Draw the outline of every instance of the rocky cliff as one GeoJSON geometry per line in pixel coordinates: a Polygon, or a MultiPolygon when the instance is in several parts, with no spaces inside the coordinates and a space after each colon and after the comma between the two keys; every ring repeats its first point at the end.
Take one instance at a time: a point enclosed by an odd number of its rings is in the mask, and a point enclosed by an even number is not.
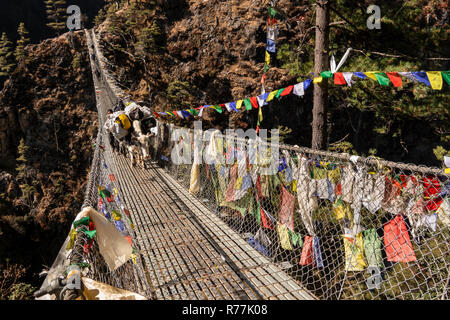
{"type": "Polygon", "coordinates": [[[97,120],[95,97],[86,44],[83,32],[65,34],[57,38],[46,40],[38,45],[28,46],[26,61],[18,67],[6,82],[0,94],[0,159],[1,163],[0,188],[0,269],[5,268],[5,264],[17,264],[27,266],[26,280],[38,285],[36,272],[41,270],[43,265],[50,266],[68,231],[70,224],[82,205],[84,186],[86,180],[92,154],[92,141],[96,136],[97,120]]]}

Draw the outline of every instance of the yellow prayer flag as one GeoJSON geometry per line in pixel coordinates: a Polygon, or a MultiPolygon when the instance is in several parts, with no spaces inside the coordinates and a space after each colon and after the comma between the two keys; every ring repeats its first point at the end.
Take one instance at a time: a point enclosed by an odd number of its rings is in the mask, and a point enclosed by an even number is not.
{"type": "Polygon", "coordinates": [[[293,180],[292,183],[292,190],[295,194],[297,191],[297,180],[293,180]]]}
{"type": "Polygon", "coordinates": [[[430,83],[433,90],[441,90],[443,85],[443,81],[442,76],[440,71],[430,71],[426,72],[427,75],[430,83]]]}
{"type": "Polygon", "coordinates": [[[261,107],[259,109],[258,115],[260,123],[261,122],[263,121],[263,115],[261,107]]]}
{"type": "Polygon", "coordinates": [[[280,242],[283,249],[288,250],[293,250],[290,240],[288,228],[284,225],[280,223],[277,223],[277,230],[280,238],[280,242]]]}
{"type": "Polygon", "coordinates": [[[236,108],[239,109],[241,108],[243,101],[244,100],[238,100],[236,103],[236,108]]]}
{"type": "Polygon", "coordinates": [[[316,77],[313,79],[313,83],[321,83],[323,80],[323,78],[321,77],[316,77]]]}
{"type": "Polygon", "coordinates": [[[270,65],[270,59],[271,61],[270,56],[270,55],[266,50],[265,59],[265,63],[268,65],[270,65]]]}
{"type": "Polygon", "coordinates": [[[445,170],[445,174],[450,174],[450,168],[446,168],[445,170]]]}
{"type": "Polygon", "coordinates": [[[273,99],[278,92],[278,90],[276,90],[271,92],[270,92],[266,101],[268,102],[272,100],[273,100],[273,99]]]}
{"type": "Polygon", "coordinates": [[[363,252],[363,242],[362,233],[359,233],[354,239],[350,238],[345,235],[343,236],[344,242],[346,261],[346,269],[349,271],[363,271],[367,266],[364,259],[363,252]]]}
{"type": "Polygon", "coordinates": [[[375,73],[378,73],[378,71],[374,71],[370,72],[364,72],[364,74],[368,77],[373,80],[378,81],[375,75],[375,73]]]}

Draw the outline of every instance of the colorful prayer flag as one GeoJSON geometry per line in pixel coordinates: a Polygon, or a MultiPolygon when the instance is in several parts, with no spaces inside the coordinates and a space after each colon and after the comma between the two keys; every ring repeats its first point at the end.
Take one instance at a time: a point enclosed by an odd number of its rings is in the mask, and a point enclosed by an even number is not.
{"type": "Polygon", "coordinates": [[[450,71],[442,71],[441,74],[443,78],[449,86],[450,84],[450,71]]]}
{"type": "Polygon", "coordinates": [[[290,240],[288,228],[284,225],[280,223],[277,223],[277,231],[280,239],[281,247],[286,250],[293,250],[293,248],[290,240]]]}
{"type": "Polygon", "coordinates": [[[402,80],[399,74],[400,73],[394,72],[386,72],[386,74],[389,79],[393,84],[396,87],[402,87],[402,80]]]}
{"type": "Polygon", "coordinates": [[[425,84],[428,86],[432,86],[431,85],[427,76],[426,72],[412,72],[412,74],[416,79],[425,84]]]}
{"type": "Polygon", "coordinates": [[[304,83],[299,83],[295,85],[293,89],[293,93],[298,96],[303,96],[304,94],[304,83]]]}
{"type": "Polygon", "coordinates": [[[390,82],[390,81],[386,73],[382,72],[379,72],[375,73],[375,76],[378,81],[380,85],[389,86],[390,82]]]}
{"type": "Polygon", "coordinates": [[[343,237],[345,253],[345,267],[347,271],[360,271],[364,270],[367,266],[364,260],[363,251],[363,244],[362,233],[358,233],[355,239],[350,236],[344,235],[343,237]]]}
{"type": "Polygon", "coordinates": [[[320,76],[323,78],[332,78],[333,74],[331,71],[324,71],[320,73],[320,76]]]}
{"type": "Polygon", "coordinates": [[[415,255],[413,249],[409,234],[406,225],[402,216],[398,214],[394,219],[387,223],[384,227],[384,243],[386,252],[387,260],[393,262],[409,262],[417,260],[415,255]]]}
{"type": "Polygon", "coordinates": [[[364,72],[364,76],[365,75],[371,79],[377,81],[377,79],[375,75],[376,72],[364,72]]]}
{"type": "Polygon", "coordinates": [[[334,84],[337,85],[346,85],[347,83],[343,75],[344,74],[340,72],[336,72],[334,75],[334,84]]]}
{"type": "Polygon", "coordinates": [[[282,91],[282,94],[281,92],[280,96],[284,96],[289,95],[292,91],[294,86],[292,85],[287,87],[282,91]]]}
{"type": "Polygon", "coordinates": [[[259,104],[258,106],[258,101],[256,95],[255,97],[251,97],[250,100],[252,107],[256,109],[257,107],[258,109],[259,104]]]}
{"type": "Polygon", "coordinates": [[[273,99],[277,93],[279,91],[277,90],[270,92],[266,101],[268,102],[272,100],[273,100],[273,99]]]}
{"type": "Polygon", "coordinates": [[[441,90],[443,85],[443,80],[441,74],[441,72],[437,71],[430,71],[426,73],[430,83],[433,90],[441,90]]]}
{"type": "Polygon", "coordinates": [[[265,63],[268,65],[270,65],[271,58],[270,57],[270,53],[269,55],[268,51],[266,51],[265,56],[265,63]]]}
{"type": "Polygon", "coordinates": [[[246,108],[247,111],[248,109],[248,111],[252,109],[252,104],[250,100],[250,98],[246,98],[244,101],[244,104],[246,108]]]}
{"type": "Polygon", "coordinates": [[[310,236],[306,235],[305,238],[302,251],[300,260],[299,264],[304,266],[313,264],[313,238],[310,236]]]}
{"type": "Polygon", "coordinates": [[[362,79],[366,79],[367,77],[364,73],[360,72],[354,72],[353,74],[358,77],[362,79]]]}
{"type": "Polygon", "coordinates": [[[323,81],[323,77],[316,77],[313,79],[313,83],[321,83],[323,81]]]}
{"type": "Polygon", "coordinates": [[[276,51],[276,45],[275,41],[272,40],[268,38],[267,37],[266,50],[269,52],[275,53],[276,51]]]}

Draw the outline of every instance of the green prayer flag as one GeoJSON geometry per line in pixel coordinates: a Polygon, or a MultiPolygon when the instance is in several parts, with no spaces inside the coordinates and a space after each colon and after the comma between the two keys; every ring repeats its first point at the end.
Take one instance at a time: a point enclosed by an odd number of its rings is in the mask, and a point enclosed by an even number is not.
{"type": "Polygon", "coordinates": [[[281,96],[282,92],[287,88],[282,88],[281,90],[280,88],[275,96],[275,98],[279,99],[278,98],[281,96]]]}
{"type": "Polygon", "coordinates": [[[222,107],[221,107],[218,105],[212,107],[219,113],[223,113],[222,107]]]}
{"type": "Polygon", "coordinates": [[[196,116],[200,113],[195,109],[190,109],[189,112],[195,116],[196,116]]]}
{"type": "Polygon", "coordinates": [[[303,247],[303,241],[301,235],[298,233],[296,233],[291,230],[289,230],[289,233],[292,245],[295,247],[303,247]]]}
{"type": "Polygon", "coordinates": [[[88,239],[92,239],[94,238],[96,234],[96,230],[89,231],[87,230],[83,230],[83,232],[90,238],[88,239]]]}
{"type": "Polygon", "coordinates": [[[78,220],[73,222],[73,226],[75,229],[79,226],[81,225],[85,225],[88,226],[90,222],[90,217],[88,216],[86,217],[84,217],[78,220]]]}
{"type": "Polygon", "coordinates": [[[271,18],[274,18],[278,13],[273,7],[269,7],[268,10],[269,14],[271,18]]]}
{"type": "Polygon", "coordinates": [[[98,188],[98,192],[99,196],[103,199],[112,197],[111,196],[111,195],[110,191],[103,187],[100,187],[100,185],[98,188]]]}
{"type": "Polygon", "coordinates": [[[268,66],[265,62],[264,67],[264,73],[266,73],[269,69],[270,68],[269,65],[268,66]]]}
{"type": "Polygon", "coordinates": [[[252,110],[252,105],[250,99],[251,98],[247,98],[244,100],[244,104],[246,108],[246,110],[252,110]]]}
{"type": "Polygon", "coordinates": [[[324,71],[320,73],[320,76],[323,78],[332,78],[333,75],[331,71],[324,71]]]}
{"type": "Polygon", "coordinates": [[[450,84],[450,71],[442,71],[441,74],[443,78],[449,86],[450,84]]]}
{"type": "Polygon", "coordinates": [[[385,72],[381,72],[379,73],[375,73],[375,75],[380,85],[389,86],[390,82],[389,78],[388,77],[385,72]]]}
{"type": "Polygon", "coordinates": [[[375,229],[372,228],[364,231],[363,245],[364,249],[364,253],[369,266],[376,266],[380,268],[384,267],[382,256],[381,245],[381,241],[375,229]]]}
{"type": "Polygon", "coordinates": [[[258,202],[257,206],[256,219],[258,225],[261,225],[261,206],[259,202],[258,202]]]}

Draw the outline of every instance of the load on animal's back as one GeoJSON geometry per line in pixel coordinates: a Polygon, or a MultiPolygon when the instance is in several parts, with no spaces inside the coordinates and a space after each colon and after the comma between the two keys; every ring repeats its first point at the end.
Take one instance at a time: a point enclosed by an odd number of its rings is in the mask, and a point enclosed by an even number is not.
{"type": "Polygon", "coordinates": [[[120,145],[126,145],[126,149],[131,158],[134,166],[136,159],[143,165],[145,160],[149,160],[149,145],[150,137],[154,136],[157,132],[156,130],[157,122],[149,108],[145,106],[141,106],[133,102],[125,106],[120,100],[113,110],[108,110],[108,118],[105,124],[105,128],[110,132],[110,141],[113,146],[114,150],[120,149],[120,145]],[[139,148],[139,152],[137,152],[137,145],[139,148]]]}

